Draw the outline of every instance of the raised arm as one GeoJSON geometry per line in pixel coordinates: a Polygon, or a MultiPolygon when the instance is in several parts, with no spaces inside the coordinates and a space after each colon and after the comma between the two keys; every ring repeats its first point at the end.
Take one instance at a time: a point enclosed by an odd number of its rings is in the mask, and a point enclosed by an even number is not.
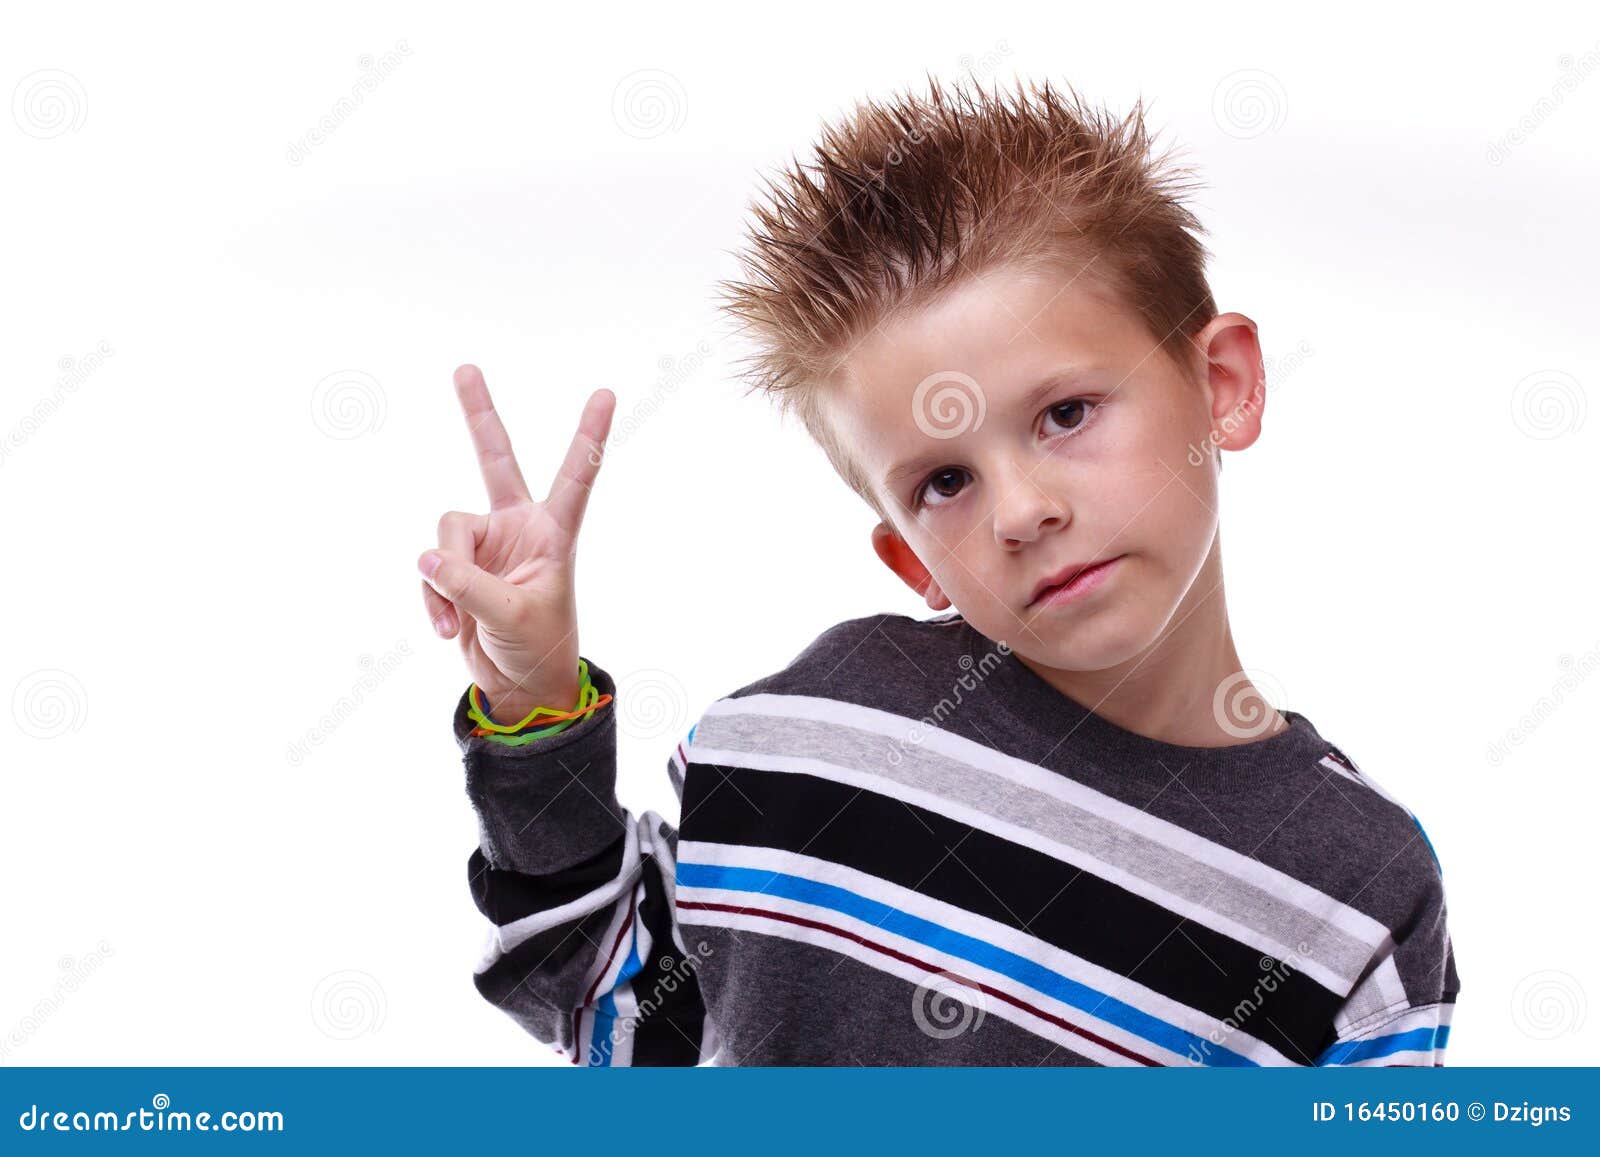
{"type": "MultiPolygon", "coordinates": [[[[489,732],[470,717],[473,686],[459,697],[453,723],[466,771],[467,793],[479,819],[479,846],[469,858],[469,882],[475,903],[490,923],[490,946],[474,977],[478,991],[530,1033],[576,1063],[592,1065],[696,1064],[716,1050],[695,976],[696,945],[685,945],[673,917],[676,831],[653,811],[635,819],[615,795],[615,685],[608,673],[585,660],[600,705],[550,734],[541,717],[506,735],[489,732]]],[[[449,512],[438,521],[439,544],[419,558],[427,614],[442,638],[457,638],[487,717],[505,727],[518,724],[537,706],[573,711],[579,704],[579,656],[573,573],[579,529],[598,470],[616,399],[606,390],[590,396],[568,451],[545,500],[533,500],[480,371],[464,364],[453,378],[489,496],[488,514],[449,512]]]]}

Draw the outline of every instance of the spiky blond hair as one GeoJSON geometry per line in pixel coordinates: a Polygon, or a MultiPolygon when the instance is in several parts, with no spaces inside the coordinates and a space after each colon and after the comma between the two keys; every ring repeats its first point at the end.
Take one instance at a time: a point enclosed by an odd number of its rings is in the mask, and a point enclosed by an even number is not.
{"type": "Polygon", "coordinates": [[[1203,227],[1183,202],[1194,183],[1190,170],[1173,165],[1170,151],[1156,156],[1146,131],[1142,99],[1121,119],[1049,84],[1017,86],[1015,93],[941,85],[930,75],[927,95],[897,94],[885,102],[858,102],[851,113],[823,129],[811,164],[793,163],[765,182],[765,200],[752,200],[747,249],[737,255],[743,279],[721,282],[722,306],[758,352],[742,360],[749,388],[777,396],[785,413],[796,411],[845,481],[885,518],[872,486],[825,421],[816,403],[818,386],[832,378],[855,345],[891,314],[923,305],[959,279],[1011,263],[1022,269],[1072,268],[1113,291],[1133,307],[1162,348],[1182,359],[1191,336],[1217,314],[1204,271],[1203,227]]]}

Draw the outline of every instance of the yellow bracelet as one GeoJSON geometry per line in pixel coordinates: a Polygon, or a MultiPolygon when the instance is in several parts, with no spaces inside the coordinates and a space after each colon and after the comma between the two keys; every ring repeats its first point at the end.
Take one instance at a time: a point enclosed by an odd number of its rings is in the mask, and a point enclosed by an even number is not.
{"type": "MultiPolygon", "coordinates": [[[[481,691],[474,682],[469,689],[470,707],[467,715],[485,731],[504,734],[517,732],[528,726],[540,715],[554,716],[558,719],[571,718],[586,712],[585,700],[595,698],[590,694],[593,690],[586,661],[580,659],[578,704],[568,711],[544,706],[535,707],[517,724],[505,725],[494,722],[483,709],[480,698],[481,691]]],[[[592,702],[587,709],[592,709],[592,702]]]]}

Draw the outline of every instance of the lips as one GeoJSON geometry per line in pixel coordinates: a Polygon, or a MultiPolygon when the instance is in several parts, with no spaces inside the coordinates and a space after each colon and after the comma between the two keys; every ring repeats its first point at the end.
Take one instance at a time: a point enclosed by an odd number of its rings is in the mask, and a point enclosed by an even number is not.
{"type": "Polygon", "coordinates": [[[1052,592],[1072,582],[1087,573],[1107,565],[1122,556],[1114,556],[1103,559],[1072,564],[1043,579],[1037,584],[1027,605],[1032,607],[1052,592]]]}

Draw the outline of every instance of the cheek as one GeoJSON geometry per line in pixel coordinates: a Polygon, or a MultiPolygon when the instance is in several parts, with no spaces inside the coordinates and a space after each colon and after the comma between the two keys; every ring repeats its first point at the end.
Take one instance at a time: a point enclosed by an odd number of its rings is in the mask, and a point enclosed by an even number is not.
{"type": "Polygon", "coordinates": [[[1138,518],[1142,524],[1139,539],[1167,563],[1167,569],[1187,581],[1197,570],[1209,550],[1217,529],[1217,498],[1208,480],[1195,476],[1197,472],[1180,467],[1175,478],[1173,472],[1157,467],[1162,478],[1156,485],[1166,487],[1138,518]]]}
{"type": "Polygon", "coordinates": [[[975,533],[971,524],[954,529],[945,526],[920,538],[915,545],[919,559],[923,560],[942,591],[955,602],[966,608],[981,608],[996,600],[997,577],[990,573],[994,565],[992,532],[981,526],[975,533]]]}
{"type": "Polygon", "coordinates": [[[1217,503],[1214,480],[1181,461],[1171,462],[1160,456],[1147,443],[1105,458],[1097,469],[1094,488],[1081,499],[1080,510],[1100,532],[1133,549],[1164,556],[1188,555],[1207,534],[1217,503]]]}

